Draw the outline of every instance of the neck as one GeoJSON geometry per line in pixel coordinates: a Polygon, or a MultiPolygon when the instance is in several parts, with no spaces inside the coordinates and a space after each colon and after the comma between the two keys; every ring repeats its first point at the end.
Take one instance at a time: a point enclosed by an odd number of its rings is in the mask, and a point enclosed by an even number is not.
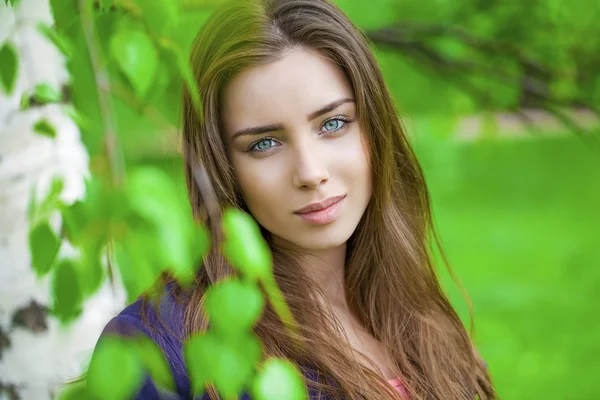
{"type": "Polygon", "coordinates": [[[302,258],[302,267],[306,270],[308,275],[313,279],[323,292],[325,296],[325,300],[333,307],[342,306],[346,306],[345,287],[345,281],[346,243],[336,248],[316,251],[312,251],[302,258]]]}
{"type": "Polygon", "coordinates": [[[309,250],[293,248],[300,258],[300,265],[308,275],[319,287],[323,292],[325,296],[325,300],[334,308],[341,307],[345,307],[346,303],[344,278],[346,257],[346,242],[338,247],[326,249],[309,250]]]}

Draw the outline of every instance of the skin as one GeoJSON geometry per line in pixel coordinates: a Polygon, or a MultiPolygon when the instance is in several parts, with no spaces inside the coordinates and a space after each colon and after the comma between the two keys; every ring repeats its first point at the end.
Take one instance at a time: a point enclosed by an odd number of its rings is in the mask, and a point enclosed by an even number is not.
{"type": "Polygon", "coordinates": [[[241,72],[230,81],[223,91],[221,114],[224,140],[233,169],[244,199],[256,221],[273,234],[274,245],[303,251],[303,267],[320,285],[353,346],[377,364],[384,375],[388,374],[385,353],[378,342],[364,330],[348,310],[344,295],[343,277],[345,263],[346,243],[355,230],[373,194],[370,158],[363,131],[358,121],[351,84],[341,69],[334,63],[312,50],[296,49],[287,52],[277,61],[241,72]],[[325,225],[309,224],[293,212],[312,203],[345,194],[337,220],[325,225]],[[352,99],[311,120],[309,116],[325,106],[342,99],[352,99]],[[261,134],[238,134],[246,129],[278,125],[261,134]]]}

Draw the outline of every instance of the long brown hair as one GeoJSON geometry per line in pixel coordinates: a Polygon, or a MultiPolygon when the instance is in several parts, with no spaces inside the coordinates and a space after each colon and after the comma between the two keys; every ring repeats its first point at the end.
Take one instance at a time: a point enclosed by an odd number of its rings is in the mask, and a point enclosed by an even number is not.
{"type": "MultiPolygon", "coordinates": [[[[189,91],[183,88],[183,146],[189,197],[195,217],[210,227],[214,235],[219,235],[217,222],[210,218],[211,210],[200,192],[193,173],[193,166],[199,163],[204,167],[220,208],[235,207],[248,211],[235,180],[222,137],[219,105],[223,88],[234,75],[245,69],[277,60],[289,49],[300,48],[316,50],[342,68],[353,87],[359,120],[372,156],[373,196],[355,232],[348,242],[345,275],[347,302],[369,332],[381,342],[390,355],[411,399],[473,399],[477,394],[482,399],[497,398],[483,362],[478,356],[462,323],[440,287],[432,261],[434,245],[440,247],[432,225],[429,195],[421,169],[411,148],[381,73],[364,34],[333,4],[325,0],[234,0],[226,3],[213,13],[196,37],[192,50],[191,61],[202,103],[202,118],[195,110],[189,91]]],[[[275,277],[299,325],[303,346],[299,346],[268,306],[254,330],[263,343],[265,355],[288,358],[302,368],[309,367],[317,372],[318,380],[307,383],[338,398],[342,395],[352,399],[387,399],[400,397],[382,378],[354,358],[331,311],[316,300],[323,295],[299,265],[296,256],[272,246],[275,277]]],[[[205,259],[195,284],[185,295],[185,323],[187,335],[204,330],[208,323],[202,312],[202,301],[207,286],[233,274],[233,270],[220,255],[216,244],[205,259]]],[[[211,399],[217,397],[214,388],[210,388],[211,399]]],[[[263,232],[269,244],[269,232],[263,232]]]]}

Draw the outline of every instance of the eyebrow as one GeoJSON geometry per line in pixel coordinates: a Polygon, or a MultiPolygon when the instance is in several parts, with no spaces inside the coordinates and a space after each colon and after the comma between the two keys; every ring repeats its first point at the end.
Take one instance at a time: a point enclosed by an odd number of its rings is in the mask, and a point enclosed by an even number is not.
{"type": "MultiPolygon", "coordinates": [[[[264,133],[283,129],[283,125],[279,124],[274,124],[272,125],[268,125],[262,126],[243,129],[237,132],[232,135],[231,140],[244,135],[256,135],[264,133]]],[[[309,122],[320,116],[325,114],[334,110],[343,104],[348,103],[353,103],[356,101],[352,98],[342,98],[344,99],[337,100],[313,112],[307,116],[307,121],[309,122]]]]}

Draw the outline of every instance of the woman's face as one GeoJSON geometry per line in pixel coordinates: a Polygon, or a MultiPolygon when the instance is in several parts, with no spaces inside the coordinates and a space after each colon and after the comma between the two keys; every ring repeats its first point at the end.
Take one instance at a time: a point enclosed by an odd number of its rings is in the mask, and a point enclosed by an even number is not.
{"type": "Polygon", "coordinates": [[[251,213],[260,225],[272,233],[274,242],[308,250],[323,250],[340,246],[348,240],[356,228],[371,197],[371,171],[368,152],[358,120],[351,86],[342,70],[334,63],[312,51],[294,50],[275,62],[247,70],[236,76],[224,89],[221,116],[224,128],[223,137],[243,196],[251,213]],[[300,212],[304,207],[324,201],[317,209],[332,204],[320,211],[300,212]]]}

